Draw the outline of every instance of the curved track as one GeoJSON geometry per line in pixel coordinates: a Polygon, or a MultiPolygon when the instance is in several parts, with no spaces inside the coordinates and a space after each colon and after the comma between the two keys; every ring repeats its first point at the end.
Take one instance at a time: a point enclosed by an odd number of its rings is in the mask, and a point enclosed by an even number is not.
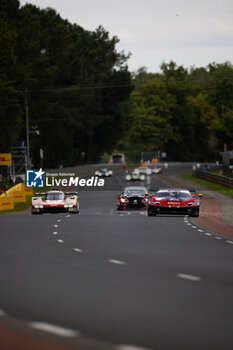
{"type": "MultiPolygon", "coordinates": [[[[56,214],[45,214],[41,216],[15,215],[1,217],[0,250],[0,327],[22,332],[26,336],[43,338],[61,345],[63,349],[70,346],[79,349],[109,349],[126,350],[130,349],[181,350],[229,350],[233,348],[232,324],[233,312],[232,300],[233,282],[233,242],[200,229],[184,216],[167,216],[147,217],[145,210],[117,212],[115,208],[116,195],[124,184],[124,179],[120,173],[108,180],[107,191],[80,191],[80,215],[56,214]]],[[[149,187],[165,186],[154,177],[149,187]]],[[[4,349],[4,340],[0,338],[0,348],[4,349]]]]}

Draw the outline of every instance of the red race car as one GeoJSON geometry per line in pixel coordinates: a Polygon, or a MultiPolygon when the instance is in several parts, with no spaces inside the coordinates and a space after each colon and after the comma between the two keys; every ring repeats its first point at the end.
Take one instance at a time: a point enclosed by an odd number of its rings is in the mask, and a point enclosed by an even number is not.
{"type": "Polygon", "coordinates": [[[149,197],[147,212],[148,216],[155,216],[158,214],[179,214],[188,215],[194,217],[198,217],[199,213],[200,201],[198,197],[203,197],[200,193],[197,197],[197,195],[191,193],[190,191],[181,189],[173,188],[166,188],[164,189],[160,189],[153,195],[149,197]]]}

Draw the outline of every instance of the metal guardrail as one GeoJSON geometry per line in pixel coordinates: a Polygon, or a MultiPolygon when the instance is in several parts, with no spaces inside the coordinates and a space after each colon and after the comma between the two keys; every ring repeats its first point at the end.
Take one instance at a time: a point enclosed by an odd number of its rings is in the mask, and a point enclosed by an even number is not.
{"type": "Polygon", "coordinates": [[[80,175],[87,173],[92,173],[94,174],[96,170],[103,169],[101,168],[106,168],[114,170],[118,170],[123,169],[123,165],[119,164],[108,164],[102,163],[100,164],[92,164],[82,165],[71,167],[60,168],[52,169],[45,169],[46,173],[54,173],[67,174],[72,173],[80,175]]]}
{"type": "Polygon", "coordinates": [[[208,181],[216,183],[230,188],[233,188],[233,179],[229,177],[222,175],[215,174],[207,171],[195,170],[192,171],[193,176],[204,179],[208,181]]]}

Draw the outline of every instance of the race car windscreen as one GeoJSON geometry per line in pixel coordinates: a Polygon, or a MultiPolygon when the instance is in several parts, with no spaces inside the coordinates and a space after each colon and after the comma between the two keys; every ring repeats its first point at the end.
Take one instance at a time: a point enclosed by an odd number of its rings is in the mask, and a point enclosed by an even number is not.
{"type": "Polygon", "coordinates": [[[45,197],[45,200],[64,200],[64,193],[47,193],[45,197]]]}
{"type": "Polygon", "coordinates": [[[146,192],[146,189],[140,189],[136,190],[126,190],[124,194],[124,195],[128,197],[137,195],[138,196],[144,196],[146,192]]]}
{"type": "Polygon", "coordinates": [[[192,198],[192,197],[191,193],[187,192],[173,192],[166,191],[162,192],[159,192],[156,194],[156,198],[166,198],[180,200],[186,200],[192,198]]]}

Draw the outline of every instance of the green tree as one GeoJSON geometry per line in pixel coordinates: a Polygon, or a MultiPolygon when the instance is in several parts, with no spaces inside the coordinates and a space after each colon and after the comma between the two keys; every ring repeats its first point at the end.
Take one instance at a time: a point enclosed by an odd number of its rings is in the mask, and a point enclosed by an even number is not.
{"type": "Polygon", "coordinates": [[[167,142],[174,137],[173,129],[170,123],[172,116],[172,111],[176,104],[176,102],[172,95],[167,92],[165,84],[162,82],[151,82],[146,84],[139,90],[133,92],[131,96],[130,127],[126,138],[128,146],[139,152],[144,151],[155,151],[164,149],[167,142]]]}

